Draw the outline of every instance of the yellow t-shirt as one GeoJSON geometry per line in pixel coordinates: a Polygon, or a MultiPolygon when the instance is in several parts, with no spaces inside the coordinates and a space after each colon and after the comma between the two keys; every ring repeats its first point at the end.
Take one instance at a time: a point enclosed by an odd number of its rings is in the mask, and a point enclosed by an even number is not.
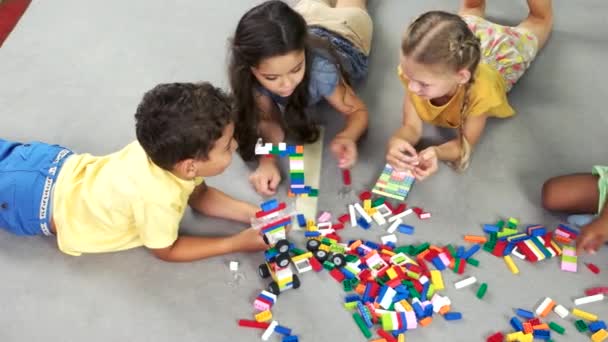
{"type": "Polygon", "coordinates": [[[70,156],[63,166],[56,182],[53,197],[53,217],[57,230],[58,248],[66,254],[96,253],[117,251],[142,246],[150,248],[164,248],[172,245],[178,236],[179,224],[187,206],[189,197],[197,185],[201,184],[203,179],[183,180],[154,164],[148,157],[139,143],[135,141],[116,153],[100,157],[84,154],[70,156]]]}
{"type": "MultiPolygon", "coordinates": [[[[508,102],[506,95],[506,86],[504,80],[497,70],[484,63],[480,63],[476,71],[475,80],[472,85],[469,94],[470,98],[468,107],[467,116],[477,116],[485,114],[495,117],[504,118],[514,115],[514,111],[508,102]]],[[[417,113],[422,120],[431,124],[443,127],[456,128],[460,126],[460,113],[462,104],[464,97],[464,87],[460,87],[456,94],[445,105],[439,106],[433,105],[430,100],[424,99],[411,92],[408,92],[410,98],[417,113]]],[[[398,69],[398,75],[405,87],[407,87],[408,80],[403,73],[400,66],[398,69]]]]}

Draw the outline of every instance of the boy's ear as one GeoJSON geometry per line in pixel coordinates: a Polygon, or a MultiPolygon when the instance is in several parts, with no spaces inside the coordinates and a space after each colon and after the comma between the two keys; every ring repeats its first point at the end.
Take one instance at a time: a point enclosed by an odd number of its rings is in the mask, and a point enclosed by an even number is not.
{"type": "Polygon", "coordinates": [[[184,178],[192,178],[196,177],[197,172],[196,168],[195,161],[194,159],[187,159],[180,161],[175,165],[174,169],[176,173],[184,178]]]}
{"type": "Polygon", "coordinates": [[[469,82],[472,76],[470,71],[468,68],[464,68],[460,70],[459,70],[457,74],[459,84],[463,84],[463,85],[469,82]]]}

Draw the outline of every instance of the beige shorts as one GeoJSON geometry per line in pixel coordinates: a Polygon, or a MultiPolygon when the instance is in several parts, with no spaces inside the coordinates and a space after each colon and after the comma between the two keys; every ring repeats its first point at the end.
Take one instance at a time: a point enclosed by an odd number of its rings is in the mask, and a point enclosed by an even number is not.
{"type": "Polygon", "coordinates": [[[524,28],[505,26],[494,23],[480,17],[471,15],[464,15],[463,18],[473,33],[479,38],[481,43],[482,61],[495,67],[502,76],[506,83],[508,92],[530,66],[538,51],[538,38],[529,30],[524,28]]]}
{"type": "Polygon", "coordinates": [[[370,52],[373,29],[373,25],[372,20],[367,11],[356,7],[342,7],[338,8],[332,7],[324,0],[300,0],[294,9],[302,15],[309,26],[318,26],[340,35],[349,41],[368,57],[370,52]]]}

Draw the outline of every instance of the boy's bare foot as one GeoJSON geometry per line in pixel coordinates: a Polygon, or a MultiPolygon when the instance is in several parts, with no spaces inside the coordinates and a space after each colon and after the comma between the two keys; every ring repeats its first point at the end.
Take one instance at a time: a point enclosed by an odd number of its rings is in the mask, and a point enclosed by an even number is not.
{"type": "Polygon", "coordinates": [[[232,248],[234,252],[252,252],[263,251],[269,248],[269,247],[263,240],[259,230],[252,228],[248,228],[236,234],[231,237],[231,242],[232,248]]]}

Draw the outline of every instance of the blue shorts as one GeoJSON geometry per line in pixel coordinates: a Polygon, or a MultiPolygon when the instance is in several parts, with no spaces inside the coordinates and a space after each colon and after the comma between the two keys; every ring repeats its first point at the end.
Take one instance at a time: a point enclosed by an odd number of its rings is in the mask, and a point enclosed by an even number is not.
{"type": "Polygon", "coordinates": [[[17,235],[51,235],[51,198],[53,186],[63,164],[72,151],[57,145],[53,145],[37,142],[23,144],[0,139],[0,228],[7,230],[17,235]]]}

